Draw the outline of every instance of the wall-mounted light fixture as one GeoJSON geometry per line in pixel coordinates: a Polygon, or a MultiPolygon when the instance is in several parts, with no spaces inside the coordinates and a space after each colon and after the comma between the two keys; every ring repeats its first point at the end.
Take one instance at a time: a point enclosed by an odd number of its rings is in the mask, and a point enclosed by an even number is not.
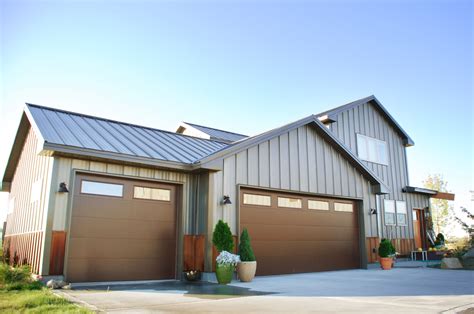
{"type": "Polygon", "coordinates": [[[230,201],[230,196],[226,195],[224,195],[223,198],[222,203],[223,205],[227,205],[232,204],[231,199],[230,201]]]}
{"type": "Polygon", "coordinates": [[[65,182],[61,182],[59,186],[59,188],[58,192],[61,193],[67,193],[70,191],[67,188],[67,186],[65,182]]]}
{"type": "Polygon", "coordinates": [[[378,214],[377,213],[377,209],[376,208],[372,208],[372,210],[371,208],[369,214],[372,215],[378,214]]]}

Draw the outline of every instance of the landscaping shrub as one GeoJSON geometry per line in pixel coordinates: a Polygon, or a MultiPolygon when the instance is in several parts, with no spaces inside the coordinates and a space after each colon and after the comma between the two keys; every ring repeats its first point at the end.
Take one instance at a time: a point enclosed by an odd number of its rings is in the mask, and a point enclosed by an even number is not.
{"type": "Polygon", "coordinates": [[[219,253],[223,251],[232,252],[234,248],[234,243],[232,235],[230,228],[227,223],[226,223],[221,220],[219,220],[215,227],[213,234],[213,238],[212,241],[216,248],[219,253]]]}
{"type": "Polygon", "coordinates": [[[239,250],[240,260],[243,262],[252,261],[256,261],[255,256],[252,248],[250,242],[250,238],[248,232],[248,231],[245,227],[242,232],[240,237],[239,250]]]}
{"type": "Polygon", "coordinates": [[[435,245],[438,246],[443,246],[445,243],[445,238],[443,234],[442,233],[438,233],[438,234],[435,241],[435,245]]]}
{"type": "Polygon", "coordinates": [[[390,240],[386,239],[382,239],[379,246],[378,253],[380,257],[384,258],[389,257],[395,255],[396,252],[394,247],[390,240]]]}

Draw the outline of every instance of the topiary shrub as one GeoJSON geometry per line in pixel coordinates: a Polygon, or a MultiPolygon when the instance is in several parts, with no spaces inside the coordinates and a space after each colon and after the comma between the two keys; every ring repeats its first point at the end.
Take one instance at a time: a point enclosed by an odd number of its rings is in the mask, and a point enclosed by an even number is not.
{"type": "Polygon", "coordinates": [[[247,228],[244,228],[241,234],[240,238],[239,249],[239,253],[241,261],[243,262],[256,261],[255,256],[252,248],[250,243],[250,239],[247,228]]]}
{"type": "Polygon", "coordinates": [[[234,248],[234,243],[232,235],[230,228],[227,223],[226,223],[221,220],[219,220],[214,229],[212,241],[216,248],[219,253],[223,251],[232,252],[234,248]]]}
{"type": "Polygon", "coordinates": [[[395,249],[389,239],[382,239],[380,243],[378,251],[378,255],[382,258],[386,258],[391,256],[395,254],[395,249]]]}

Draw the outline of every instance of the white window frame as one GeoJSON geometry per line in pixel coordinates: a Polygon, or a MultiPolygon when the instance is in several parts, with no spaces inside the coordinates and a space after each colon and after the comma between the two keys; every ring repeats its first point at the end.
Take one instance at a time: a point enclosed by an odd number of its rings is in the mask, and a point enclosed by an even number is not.
{"type": "Polygon", "coordinates": [[[396,208],[395,201],[393,200],[384,199],[384,219],[385,225],[394,226],[396,225],[397,221],[396,212],[396,208]],[[393,216],[393,223],[387,223],[387,219],[386,218],[389,214],[393,216]],[[390,203],[392,204],[391,208],[388,206],[386,205],[390,203]]]}
{"type": "Polygon", "coordinates": [[[366,161],[383,165],[388,165],[388,147],[386,142],[378,139],[357,133],[357,153],[359,158],[366,161]]]}
{"type": "Polygon", "coordinates": [[[407,226],[408,224],[408,213],[406,201],[396,201],[396,211],[397,225],[402,226],[407,226]],[[399,215],[404,215],[405,217],[405,223],[400,223],[399,220],[399,215]]]}
{"type": "Polygon", "coordinates": [[[123,198],[124,190],[124,188],[123,184],[98,181],[88,180],[82,180],[81,183],[80,192],[81,194],[94,195],[110,197],[114,197],[123,198]],[[116,186],[119,187],[120,185],[120,189],[114,192],[101,191],[97,190],[95,191],[92,189],[95,184],[97,188],[97,186],[102,185],[116,186]],[[84,183],[88,184],[89,182],[92,185],[85,189],[84,183]]]}
{"type": "Polygon", "coordinates": [[[248,205],[257,206],[261,206],[270,207],[271,205],[271,197],[270,195],[266,195],[250,193],[243,193],[243,204],[248,205]],[[255,197],[261,197],[266,200],[269,200],[269,202],[261,203],[263,202],[253,202],[254,198],[255,197]]]}

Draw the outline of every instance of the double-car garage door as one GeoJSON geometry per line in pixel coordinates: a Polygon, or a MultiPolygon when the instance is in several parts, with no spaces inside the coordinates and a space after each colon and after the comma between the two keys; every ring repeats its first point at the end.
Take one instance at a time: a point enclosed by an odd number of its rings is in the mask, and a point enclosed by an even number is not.
{"type": "Polygon", "coordinates": [[[357,268],[360,268],[359,237],[359,227],[356,203],[349,200],[323,198],[242,188],[240,195],[240,229],[247,228],[251,238],[254,251],[258,262],[257,275],[283,274],[357,268]]]}
{"type": "Polygon", "coordinates": [[[145,181],[138,181],[119,178],[87,175],[77,175],[75,184],[66,270],[66,279],[72,282],[118,280],[142,280],[175,278],[176,238],[176,186],[145,181]]]}

